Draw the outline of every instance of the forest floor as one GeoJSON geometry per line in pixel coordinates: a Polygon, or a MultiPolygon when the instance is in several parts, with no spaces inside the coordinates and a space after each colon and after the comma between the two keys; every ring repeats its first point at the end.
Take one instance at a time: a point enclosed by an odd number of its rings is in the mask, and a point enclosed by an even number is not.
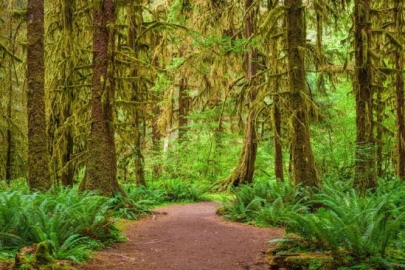
{"type": "Polygon", "coordinates": [[[127,238],[126,242],[116,244],[111,248],[98,252],[90,263],[80,267],[84,270],[130,270],[134,269],[143,270],[171,269],[176,270],[230,270],[247,269],[251,270],[270,269],[265,260],[265,250],[270,246],[267,242],[272,239],[283,236],[283,229],[265,229],[243,224],[226,221],[215,214],[219,204],[212,202],[199,203],[183,205],[173,205],[155,209],[156,214],[138,221],[129,221],[124,224],[124,231],[127,238]]]}

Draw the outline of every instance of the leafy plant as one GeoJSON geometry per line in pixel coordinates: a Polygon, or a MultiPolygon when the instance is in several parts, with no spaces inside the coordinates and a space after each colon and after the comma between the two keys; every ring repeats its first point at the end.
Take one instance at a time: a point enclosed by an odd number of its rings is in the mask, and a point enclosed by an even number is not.
{"type": "Polygon", "coordinates": [[[169,180],[162,182],[158,188],[161,188],[164,192],[167,201],[171,202],[188,201],[202,201],[206,200],[206,194],[208,191],[208,186],[199,185],[192,183],[180,180],[181,179],[172,179],[174,180],[169,180]]]}
{"type": "Polygon", "coordinates": [[[280,226],[285,224],[286,218],[290,211],[303,213],[307,211],[306,207],[303,203],[303,199],[300,198],[301,194],[300,189],[297,189],[289,182],[269,181],[257,182],[251,185],[244,185],[233,190],[234,197],[225,201],[222,212],[224,216],[232,220],[247,222],[253,221],[257,224],[264,226],[280,226]]]}
{"type": "Polygon", "coordinates": [[[46,242],[55,249],[56,258],[61,259],[69,258],[80,261],[88,257],[84,250],[94,248],[110,241],[119,239],[118,230],[114,227],[109,210],[109,199],[90,192],[78,193],[76,189],[61,189],[56,192],[52,191],[44,193],[25,193],[20,191],[4,192],[0,192],[0,245],[3,250],[14,250],[37,243],[46,242]]]}
{"type": "Polygon", "coordinates": [[[403,184],[395,188],[384,186],[376,193],[370,193],[365,196],[361,196],[356,190],[342,191],[336,188],[324,187],[320,193],[315,196],[314,204],[318,205],[322,205],[316,212],[304,215],[298,213],[290,212],[287,221],[287,231],[298,235],[307,242],[310,247],[315,250],[327,250],[337,253],[343,250],[358,262],[362,262],[369,258],[387,258],[387,250],[394,247],[400,233],[404,228],[404,206],[400,201],[404,194],[405,188],[403,184]]]}

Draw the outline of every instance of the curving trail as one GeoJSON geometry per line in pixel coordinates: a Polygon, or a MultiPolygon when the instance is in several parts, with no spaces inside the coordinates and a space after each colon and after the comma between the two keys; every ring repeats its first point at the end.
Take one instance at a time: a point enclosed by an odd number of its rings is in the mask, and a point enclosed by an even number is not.
{"type": "Polygon", "coordinates": [[[104,269],[113,270],[130,270],[134,269],[145,270],[171,269],[176,270],[208,270],[269,269],[264,259],[264,252],[269,246],[266,242],[273,238],[282,237],[283,229],[263,229],[243,224],[226,221],[214,214],[219,204],[212,202],[199,203],[184,205],[174,205],[156,209],[160,214],[127,224],[125,231],[128,240],[124,243],[117,244],[112,248],[97,253],[92,262],[82,267],[83,270],[100,270],[104,269]]]}

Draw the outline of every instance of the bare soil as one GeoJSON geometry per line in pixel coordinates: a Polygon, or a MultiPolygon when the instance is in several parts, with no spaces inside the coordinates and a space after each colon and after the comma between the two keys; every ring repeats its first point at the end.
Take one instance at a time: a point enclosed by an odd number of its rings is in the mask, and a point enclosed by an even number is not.
{"type": "Polygon", "coordinates": [[[270,269],[265,259],[264,252],[270,246],[267,242],[271,239],[281,237],[285,231],[281,229],[267,229],[226,221],[216,215],[216,208],[220,205],[213,202],[200,203],[184,205],[174,205],[156,209],[159,214],[137,221],[128,222],[125,226],[126,242],[117,244],[111,248],[97,253],[89,264],[82,266],[82,270],[101,270],[105,269],[130,270],[134,269],[143,270],[167,269],[182,270],[230,270],[247,269],[251,270],[270,269]]]}

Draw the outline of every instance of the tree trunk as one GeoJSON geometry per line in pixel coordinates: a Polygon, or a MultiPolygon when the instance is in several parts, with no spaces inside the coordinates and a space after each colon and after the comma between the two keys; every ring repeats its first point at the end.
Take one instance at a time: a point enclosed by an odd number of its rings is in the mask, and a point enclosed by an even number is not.
{"type": "Polygon", "coordinates": [[[141,127],[141,123],[139,117],[139,113],[137,110],[135,113],[135,132],[134,136],[135,136],[134,150],[135,166],[135,170],[136,184],[146,186],[146,183],[144,169],[144,158],[142,154],[141,147],[141,133],[140,129],[141,127]]]}
{"type": "Polygon", "coordinates": [[[369,20],[371,0],[356,0],[354,10],[355,46],[355,84],[354,88],[355,92],[356,108],[356,142],[355,165],[354,186],[363,194],[368,188],[376,187],[376,179],[375,148],[373,136],[373,117],[372,86],[371,61],[368,51],[371,43],[371,28],[369,20]]]}
{"type": "Polygon", "coordinates": [[[308,91],[306,82],[305,65],[304,63],[306,42],[304,8],[301,0],[286,0],[285,3],[288,9],[286,13],[288,58],[289,81],[290,97],[290,109],[292,113],[292,124],[293,132],[291,145],[292,149],[293,177],[295,185],[302,184],[305,186],[318,186],[320,182],[316,168],[310,140],[309,117],[308,113],[309,109],[308,91]]]}
{"type": "MultiPolygon", "coordinates": [[[[153,155],[157,157],[156,160],[162,160],[160,159],[161,153],[161,141],[162,135],[159,128],[158,121],[159,116],[161,113],[161,109],[158,103],[159,99],[159,95],[158,93],[154,93],[152,94],[153,100],[153,108],[152,129],[152,145],[153,155]]],[[[155,161],[153,165],[153,172],[152,179],[157,181],[160,177],[162,173],[162,164],[159,162],[155,161]]]]}
{"type": "MultiPolygon", "coordinates": [[[[258,60],[257,62],[258,53],[257,48],[251,47],[246,54],[245,59],[246,75],[246,79],[249,83],[247,98],[248,104],[248,114],[245,126],[244,139],[242,147],[242,151],[239,157],[238,163],[231,175],[220,181],[226,185],[230,185],[237,186],[243,183],[250,183],[253,181],[254,169],[257,151],[257,138],[255,124],[255,117],[256,113],[253,107],[253,103],[256,99],[257,93],[254,82],[254,77],[257,73],[258,67],[258,60]]],[[[247,13],[245,17],[245,35],[247,39],[252,38],[255,28],[255,22],[257,11],[255,7],[253,7],[254,1],[252,0],[245,0],[245,10],[247,13]]]]}
{"type": "Polygon", "coordinates": [[[61,171],[62,169],[61,178],[61,182],[63,186],[73,187],[74,183],[74,170],[75,172],[73,165],[68,163],[71,161],[74,145],[74,141],[72,136],[70,132],[65,133],[66,138],[66,142],[65,142],[62,156],[61,171]]]}
{"type": "MultiPolygon", "coordinates": [[[[396,167],[397,171],[397,175],[401,180],[405,180],[405,126],[404,103],[404,88],[403,65],[403,55],[402,48],[400,47],[396,49],[395,58],[395,67],[397,71],[396,78],[396,116],[397,138],[397,162],[396,167]]],[[[396,1],[395,8],[394,8],[396,28],[397,33],[401,36],[402,34],[403,23],[402,14],[404,6],[402,1],[396,1]]]]}
{"type": "MultiPolygon", "coordinates": [[[[61,150],[62,154],[61,162],[59,170],[61,170],[61,181],[63,186],[68,186],[72,187],[74,183],[74,177],[75,167],[71,162],[72,156],[74,152],[74,141],[73,132],[71,127],[65,127],[65,131],[64,131],[62,136],[66,136],[61,150]]],[[[73,41],[74,37],[73,32],[73,18],[75,10],[74,9],[75,5],[74,0],[64,0],[64,6],[63,27],[64,37],[69,39],[73,41]]],[[[63,123],[66,125],[66,121],[72,116],[72,104],[74,101],[75,94],[74,93],[74,87],[64,87],[63,92],[65,96],[63,100],[66,102],[63,110],[61,110],[62,115],[60,116],[63,123]]],[[[70,86],[74,85],[73,79],[68,75],[73,67],[71,61],[66,60],[64,67],[63,80],[70,86]]],[[[70,55],[70,51],[63,55],[65,56],[70,55]]],[[[76,45],[70,44],[70,46],[78,46],[76,45]]]]}
{"type": "MultiPolygon", "coordinates": [[[[141,128],[144,118],[142,113],[144,110],[143,100],[142,96],[148,89],[141,89],[142,86],[141,77],[139,70],[139,65],[134,64],[132,68],[131,75],[132,78],[137,78],[132,83],[132,101],[136,102],[134,109],[134,156],[135,180],[137,184],[146,186],[146,183],[144,169],[144,158],[142,154],[142,135],[141,128]]],[[[142,54],[141,49],[135,41],[139,39],[139,35],[142,31],[143,25],[142,8],[141,4],[137,2],[130,5],[130,25],[128,39],[128,45],[132,48],[136,59],[141,59],[142,54]]]]}
{"type": "Polygon", "coordinates": [[[88,156],[86,166],[86,174],[80,186],[80,190],[97,190],[106,196],[111,196],[117,193],[125,194],[119,185],[117,179],[117,169],[114,132],[113,105],[114,106],[115,91],[113,67],[114,21],[115,17],[113,0],[94,1],[93,14],[93,73],[92,84],[91,113],[91,130],[88,145],[88,156]]]}
{"type": "Polygon", "coordinates": [[[11,66],[11,62],[10,61],[9,72],[9,89],[8,93],[7,112],[8,123],[7,127],[6,138],[7,145],[6,150],[6,168],[5,177],[7,184],[11,184],[10,183],[13,178],[12,172],[13,170],[12,166],[13,154],[13,147],[14,149],[13,141],[13,137],[12,139],[13,134],[11,131],[11,119],[13,119],[12,111],[13,91],[12,79],[13,79],[11,66]]]}
{"type": "MultiPolygon", "coordinates": [[[[283,162],[283,157],[281,141],[281,114],[279,106],[279,98],[276,94],[273,101],[274,103],[273,107],[274,133],[274,166],[275,176],[277,180],[284,181],[283,162]]],[[[277,82],[276,85],[278,84],[277,82]]]]}
{"type": "MultiPolygon", "coordinates": [[[[384,144],[383,139],[384,130],[383,126],[384,112],[385,108],[384,103],[382,100],[382,93],[383,89],[379,89],[378,88],[376,104],[377,102],[376,109],[376,134],[376,141],[375,139],[376,145],[376,174],[378,177],[382,177],[384,172],[383,171],[383,148],[384,144]]],[[[382,86],[384,82],[381,82],[382,86]]]]}
{"type": "Polygon", "coordinates": [[[43,0],[28,0],[27,13],[27,20],[28,24],[27,33],[28,44],[27,53],[27,89],[28,93],[27,98],[28,124],[28,183],[31,190],[46,190],[50,188],[52,184],[50,179],[49,164],[48,141],[46,131],[45,98],[44,79],[45,74],[44,59],[44,4],[43,0]]]}
{"type": "Polygon", "coordinates": [[[185,140],[185,136],[187,132],[187,128],[188,120],[187,118],[189,109],[189,98],[190,100],[187,90],[187,80],[183,76],[180,78],[179,91],[179,102],[178,123],[178,138],[179,142],[183,142],[185,140]]]}

